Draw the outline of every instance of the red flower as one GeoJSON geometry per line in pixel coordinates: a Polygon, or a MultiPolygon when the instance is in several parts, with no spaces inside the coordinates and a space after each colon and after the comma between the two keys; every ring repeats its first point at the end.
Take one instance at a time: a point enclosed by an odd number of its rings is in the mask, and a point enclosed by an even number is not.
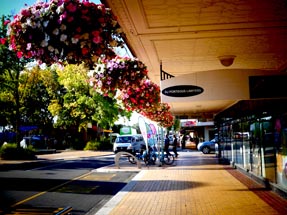
{"type": "Polygon", "coordinates": [[[5,20],[4,23],[4,25],[6,25],[10,23],[12,21],[8,20],[5,20]]]}
{"type": "Polygon", "coordinates": [[[5,38],[0,38],[0,42],[3,46],[5,44],[7,39],[5,38]]]}
{"type": "Polygon", "coordinates": [[[23,54],[21,51],[18,51],[16,54],[18,58],[22,58],[23,54]]]}
{"type": "Polygon", "coordinates": [[[135,99],[134,98],[130,98],[131,102],[133,103],[137,103],[135,99]]]}
{"type": "Polygon", "coordinates": [[[82,53],[83,55],[87,55],[89,53],[89,49],[85,47],[83,48],[82,49],[82,53]]]}
{"type": "Polygon", "coordinates": [[[68,11],[73,13],[74,12],[77,10],[76,4],[75,6],[73,3],[69,3],[67,7],[68,11]]]}
{"type": "Polygon", "coordinates": [[[97,36],[93,37],[93,42],[97,44],[100,44],[102,42],[102,38],[100,36],[97,36]]]}

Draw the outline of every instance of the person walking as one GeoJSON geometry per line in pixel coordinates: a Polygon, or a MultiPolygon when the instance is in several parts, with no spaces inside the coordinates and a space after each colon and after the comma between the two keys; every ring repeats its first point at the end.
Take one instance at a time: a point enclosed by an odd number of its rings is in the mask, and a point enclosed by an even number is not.
{"type": "Polygon", "coordinates": [[[177,149],[178,139],[174,133],[173,138],[173,151],[175,155],[175,157],[178,157],[177,149]]]}
{"type": "Polygon", "coordinates": [[[169,149],[170,141],[167,133],[166,136],[164,140],[164,150],[167,155],[170,155],[169,149]]]}

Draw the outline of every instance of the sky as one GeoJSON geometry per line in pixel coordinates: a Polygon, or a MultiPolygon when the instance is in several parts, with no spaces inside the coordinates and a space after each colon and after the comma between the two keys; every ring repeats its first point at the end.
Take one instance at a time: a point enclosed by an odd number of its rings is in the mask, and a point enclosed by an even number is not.
{"type": "MultiPolygon", "coordinates": [[[[0,0],[0,16],[5,15],[15,15],[20,12],[21,9],[27,7],[28,7],[34,4],[39,1],[46,1],[48,2],[50,0],[0,0]]],[[[93,3],[99,4],[100,2],[100,0],[90,0],[90,2],[95,2],[93,3]]]]}
{"type": "Polygon", "coordinates": [[[15,15],[23,8],[28,7],[24,5],[26,4],[30,6],[37,2],[37,0],[1,0],[0,3],[0,15],[15,15]]]}

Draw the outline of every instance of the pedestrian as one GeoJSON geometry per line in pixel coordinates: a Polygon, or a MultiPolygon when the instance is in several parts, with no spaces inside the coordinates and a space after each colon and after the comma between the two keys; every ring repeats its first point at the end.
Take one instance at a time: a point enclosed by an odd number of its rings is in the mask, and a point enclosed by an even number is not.
{"type": "Polygon", "coordinates": [[[164,141],[164,150],[167,155],[170,155],[169,149],[170,141],[167,133],[164,141]]]}
{"type": "Polygon", "coordinates": [[[181,145],[183,150],[184,148],[185,150],[186,141],[186,137],[184,133],[183,135],[181,145]]]}
{"type": "Polygon", "coordinates": [[[175,155],[175,157],[178,157],[177,148],[178,139],[177,139],[176,135],[173,135],[173,151],[175,155]]]}

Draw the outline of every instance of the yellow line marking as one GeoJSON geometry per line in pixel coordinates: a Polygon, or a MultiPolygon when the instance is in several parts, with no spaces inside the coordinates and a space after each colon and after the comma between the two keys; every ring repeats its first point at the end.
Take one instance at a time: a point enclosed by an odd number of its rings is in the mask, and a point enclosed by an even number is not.
{"type": "Polygon", "coordinates": [[[42,195],[53,190],[57,189],[62,186],[72,182],[73,181],[75,181],[83,177],[85,177],[92,173],[93,172],[89,172],[85,174],[72,179],[64,183],[54,187],[46,191],[41,192],[36,194],[21,201],[16,203],[10,207],[14,207],[17,206],[26,202],[42,195]]]}

